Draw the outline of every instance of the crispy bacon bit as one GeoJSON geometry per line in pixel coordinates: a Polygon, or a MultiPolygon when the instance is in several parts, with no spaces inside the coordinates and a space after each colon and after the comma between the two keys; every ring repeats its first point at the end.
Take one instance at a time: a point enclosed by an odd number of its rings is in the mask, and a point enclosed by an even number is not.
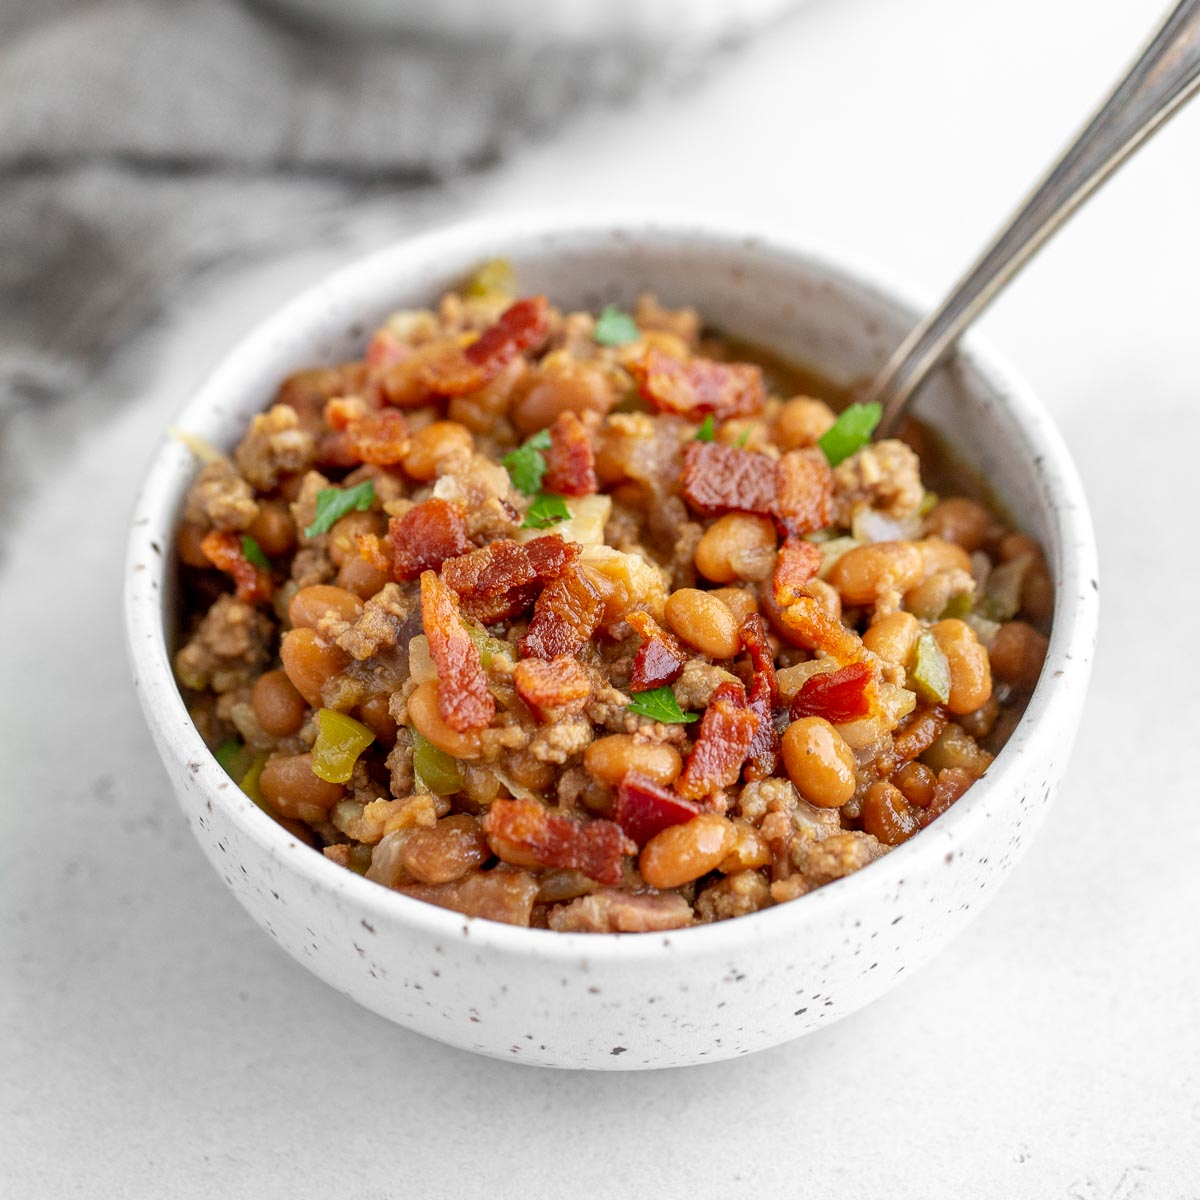
{"type": "Polygon", "coordinates": [[[462,507],[436,497],[432,497],[412,507],[401,517],[390,518],[388,532],[394,578],[402,582],[417,578],[425,571],[439,569],[445,560],[464,554],[472,548],[466,533],[464,511],[462,507]]]}
{"type": "Polygon", "coordinates": [[[331,430],[340,431],[344,430],[354,421],[367,415],[367,406],[359,395],[333,397],[326,402],[323,413],[325,423],[331,430]]]}
{"type": "Polygon", "coordinates": [[[867,660],[867,651],[858,635],[847,628],[827,611],[817,599],[804,594],[787,607],[781,607],[780,619],[785,627],[801,645],[813,650],[821,650],[843,663],[867,660]]]}
{"type": "Polygon", "coordinates": [[[529,706],[540,721],[581,712],[592,694],[592,683],[587,671],[575,658],[560,657],[549,661],[535,658],[524,659],[517,663],[513,678],[518,695],[529,706]]]}
{"type": "Polygon", "coordinates": [[[856,662],[836,670],[809,676],[792,700],[790,715],[793,720],[809,716],[821,717],[835,725],[868,716],[871,710],[870,687],[874,672],[867,662],[856,662]]]}
{"type": "Polygon", "coordinates": [[[644,356],[628,365],[642,397],[657,409],[698,420],[710,413],[718,420],[761,412],[765,399],[765,391],[761,368],[752,364],[720,362],[702,357],[693,357],[685,361],[652,347],[644,356]]]}
{"type": "Polygon", "coordinates": [[[356,539],[359,556],[377,570],[387,575],[392,574],[392,559],[390,551],[390,543],[383,541],[375,534],[357,534],[356,539]]]}
{"type": "Polygon", "coordinates": [[[548,659],[577,654],[587,643],[599,626],[604,614],[604,599],[597,588],[583,572],[573,568],[546,586],[536,601],[533,617],[527,632],[520,642],[521,656],[548,659]]]}
{"type": "Polygon", "coordinates": [[[245,556],[240,535],[233,532],[212,530],[201,539],[200,548],[205,557],[219,570],[229,575],[235,583],[237,599],[245,603],[254,604],[270,601],[273,591],[273,583],[269,571],[250,562],[245,556]]]}
{"type": "Polygon", "coordinates": [[[619,785],[613,819],[640,848],[655,835],[671,825],[685,823],[700,813],[699,807],[641,773],[634,771],[627,774],[619,785]]]}
{"type": "Polygon", "coordinates": [[[580,552],[578,544],[565,542],[558,535],[545,535],[523,544],[507,539],[498,540],[464,555],[446,560],[442,566],[442,578],[459,596],[467,613],[483,624],[490,624],[519,615],[533,603],[541,585],[558,577],[574,562],[580,552]]]}
{"type": "Polygon", "coordinates": [[[764,779],[774,774],[778,766],[780,750],[779,736],[774,723],[774,710],[779,703],[780,696],[773,654],[767,638],[766,624],[761,615],[754,613],[747,618],[741,627],[740,634],[743,643],[750,655],[754,670],[747,706],[759,721],[746,757],[745,778],[750,781],[764,779]]]}
{"type": "Polygon", "coordinates": [[[635,693],[649,690],[673,683],[679,676],[690,657],[671,633],[665,630],[645,611],[636,610],[626,615],[626,620],[633,629],[645,639],[635,655],[631,673],[630,690],[635,693]]]}
{"type": "Polygon", "coordinates": [[[807,586],[817,575],[822,564],[822,554],[816,545],[796,537],[789,536],[780,549],[772,584],[776,602],[784,607],[793,603],[803,595],[807,586]]]}
{"type": "Polygon", "coordinates": [[[787,536],[796,537],[825,528],[833,518],[833,474],[824,455],[820,450],[804,449],[787,452],[776,466],[776,499],[774,512],[778,523],[787,536]]]}
{"type": "Polygon", "coordinates": [[[380,466],[389,466],[399,464],[408,451],[410,443],[405,420],[401,413],[392,408],[381,411],[369,413],[351,420],[345,427],[345,445],[348,452],[363,463],[380,466]]]}
{"type": "Polygon", "coordinates": [[[542,485],[544,491],[565,496],[580,496],[595,493],[598,489],[592,440],[587,428],[576,413],[564,410],[550,429],[551,445],[545,453],[546,470],[542,485]]]}
{"type": "Polygon", "coordinates": [[[551,811],[537,801],[530,799],[499,799],[493,802],[481,825],[491,847],[498,856],[526,866],[529,858],[544,866],[576,869],[600,883],[614,886],[620,882],[623,855],[634,853],[635,847],[619,826],[609,821],[596,819],[581,823],[551,811]]]}
{"type": "Polygon", "coordinates": [[[964,768],[946,768],[939,773],[931,802],[926,808],[918,812],[917,817],[920,826],[924,828],[944,812],[969,789],[977,778],[964,768]]]}
{"type": "Polygon", "coordinates": [[[767,455],[717,443],[693,442],[685,450],[682,478],[682,494],[687,503],[701,515],[714,516],[734,511],[750,512],[765,515],[771,514],[776,498],[775,474],[776,462],[767,455]]]}
{"type": "Polygon", "coordinates": [[[893,736],[893,753],[897,766],[916,758],[932,745],[944,728],[948,719],[945,709],[937,705],[919,707],[904,721],[893,736]]]}
{"type": "Polygon", "coordinates": [[[488,372],[488,378],[492,378],[519,354],[535,349],[545,340],[548,330],[548,301],[543,295],[518,300],[502,313],[497,322],[484,331],[464,352],[468,360],[485,368],[488,372]]]}
{"type": "Polygon", "coordinates": [[[679,794],[690,800],[699,801],[721,788],[735,784],[752,744],[760,720],[748,706],[744,688],[739,682],[727,681],[716,688],[704,713],[692,752],[674,786],[679,794]]]}
{"type": "Polygon", "coordinates": [[[487,727],[495,713],[495,702],[488,689],[486,674],[481,664],[479,651],[472,641],[460,616],[456,597],[431,569],[421,575],[421,603],[422,623],[439,679],[439,710],[443,720],[457,732],[469,732],[487,727]]]}

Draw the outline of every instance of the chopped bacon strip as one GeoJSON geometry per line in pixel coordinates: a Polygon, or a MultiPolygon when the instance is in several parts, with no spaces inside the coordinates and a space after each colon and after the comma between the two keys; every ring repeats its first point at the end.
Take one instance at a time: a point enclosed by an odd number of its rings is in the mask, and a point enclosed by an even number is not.
{"type": "Polygon", "coordinates": [[[445,561],[442,566],[442,579],[460,596],[465,611],[483,624],[490,624],[519,615],[533,603],[542,585],[558,577],[572,565],[581,551],[577,544],[564,542],[558,535],[545,535],[523,544],[507,539],[500,539],[481,548],[445,561]]]}
{"type": "Polygon", "coordinates": [[[917,818],[920,826],[924,828],[943,813],[969,789],[977,779],[972,773],[962,768],[947,768],[939,772],[930,804],[925,809],[918,811],[917,818]]]}
{"type": "Polygon", "coordinates": [[[833,515],[833,476],[827,460],[821,451],[809,449],[791,451],[785,454],[776,466],[776,497],[774,511],[777,521],[787,536],[796,537],[822,529],[829,525],[833,515]]]}
{"type": "Polygon", "coordinates": [[[705,516],[715,516],[734,511],[750,512],[765,515],[771,514],[776,498],[775,460],[761,453],[719,444],[693,441],[685,451],[682,478],[682,496],[694,510],[705,516]]]}
{"type": "Polygon", "coordinates": [[[238,600],[251,604],[270,601],[273,593],[273,583],[269,571],[250,562],[244,552],[240,535],[233,532],[212,530],[201,539],[200,548],[205,557],[218,569],[231,577],[236,585],[236,595],[238,600]]]}
{"type": "Polygon", "coordinates": [[[344,430],[354,421],[367,415],[367,408],[363,399],[355,394],[350,396],[336,396],[326,402],[323,413],[325,423],[331,430],[340,431],[344,430]]]}
{"type": "Polygon", "coordinates": [[[784,607],[793,603],[803,595],[808,584],[817,576],[823,561],[820,549],[813,543],[789,536],[779,551],[772,584],[776,602],[784,607]]]}
{"type": "Polygon", "coordinates": [[[457,600],[453,593],[431,569],[421,575],[421,603],[422,623],[439,679],[438,699],[440,715],[447,725],[459,732],[469,732],[487,727],[495,713],[495,702],[488,689],[486,674],[481,663],[479,651],[471,639],[459,613],[457,600]]]}
{"type": "Polygon", "coordinates": [[[683,360],[668,354],[657,348],[652,348],[628,367],[644,399],[660,411],[677,414],[698,420],[710,413],[718,420],[761,412],[765,401],[765,390],[761,368],[753,364],[721,362],[702,357],[683,360]]]}
{"type": "Polygon", "coordinates": [[[492,849],[501,858],[526,866],[529,858],[545,866],[576,869],[600,883],[615,885],[620,882],[623,855],[634,853],[635,847],[619,826],[609,821],[597,819],[581,822],[553,812],[534,799],[499,799],[493,802],[481,825],[492,849]]]}
{"type": "Polygon", "coordinates": [[[491,378],[519,354],[538,348],[545,339],[549,328],[547,299],[543,295],[518,300],[503,312],[495,324],[486,329],[464,352],[468,360],[485,368],[491,378]]]}
{"type": "Polygon", "coordinates": [[[389,576],[392,572],[392,559],[390,551],[390,543],[382,540],[375,534],[357,534],[356,539],[359,556],[380,572],[389,576]]]}
{"type": "Polygon", "coordinates": [[[835,725],[858,719],[869,715],[871,710],[870,686],[874,676],[873,668],[866,662],[856,662],[836,670],[810,676],[795,695],[792,701],[790,715],[793,720],[809,716],[821,717],[835,725]]]}
{"type": "Polygon", "coordinates": [[[592,440],[587,428],[577,414],[571,411],[563,411],[550,430],[551,445],[545,453],[546,469],[542,484],[543,491],[574,497],[595,493],[598,489],[592,440]]]}
{"type": "Polygon", "coordinates": [[[513,678],[517,693],[536,715],[539,721],[546,722],[550,717],[578,713],[585,707],[592,693],[592,681],[587,671],[576,659],[564,656],[548,661],[536,658],[523,659],[517,663],[513,678]]]}
{"type": "Polygon", "coordinates": [[[464,509],[435,496],[411,507],[403,516],[390,518],[388,532],[394,578],[401,582],[416,579],[425,571],[439,569],[445,560],[464,554],[472,548],[466,533],[464,509]]]}
{"type": "Polygon", "coordinates": [[[948,719],[945,709],[937,705],[918,707],[901,725],[893,736],[893,755],[898,765],[916,758],[932,745],[944,728],[948,719]]]}
{"type": "Polygon", "coordinates": [[[575,655],[586,645],[599,626],[604,614],[605,601],[597,588],[583,572],[573,568],[546,586],[536,601],[533,617],[527,632],[520,642],[520,651],[523,657],[551,659],[566,655],[575,655]]]}
{"type": "Polygon", "coordinates": [[[773,654],[767,638],[766,624],[762,616],[755,613],[746,618],[740,630],[741,639],[751,657],[754,673],[747,704],[759,721],[747,755],[745,778],[750,781],[764,779],[774,774],[779,764],[780,740],[774,722],[774,711],[781,700],[773,654]]]}
{"type": "Polygon", "coordinates": [[[749,709],[742,683],[727,681],[717,686],[704,713],[692,752],[674,786],[676,791],[688,800],[700,801],[720,788],[732,786],[737,780],[753,741],[759,722],[758,716],[749,709]]]}
{"type": "Polygon", "coordinates": [[[633,629],[645,639],[635,655],[631,673],[630,692],[642,692],[673,683],[680,675],[690,656],[673,635],[666,631],[647,612],[636,610],[626,615],[626,620],[633,629]]]}
{"type": "Polygon", "coordinates": [[[619,785],[613,815],[616,822],[639,847],[644,846],[653,836],[672,825],[685,823],[700,813],[699,807],[640,772],[632,771],[626,775],[619,785]]]}
{"type": "Polygon", "coordinates": [[[382,411],[368,413],[352,420],[345,426],[345,445],[348,452],[363,463],[380,466],[391,466],[400,463],[407,453],[410,445],[406,422],[402,414],[394,409],[387,409],[382,411]]]}
{"type": "Polygon", "coordinates": [[[780,621],[800,644],[810,649],[823,651],[841,662],[867,661],[867,652],[859,636],[830,614],[817,599],[804,594],[788,606],[781,606],[780,621]]]}

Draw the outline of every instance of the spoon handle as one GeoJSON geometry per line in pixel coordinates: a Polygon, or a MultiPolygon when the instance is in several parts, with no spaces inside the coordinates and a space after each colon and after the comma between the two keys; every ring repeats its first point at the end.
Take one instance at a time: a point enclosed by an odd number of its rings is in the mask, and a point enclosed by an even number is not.
{"type": "Polygon", "coordinates": [[[965,329],[1057,229],[1116,168],[1191,97],[1200,85],[1200,0],[1181,0],[1085,127],[1021,205],[1004,228],[934,312],[913,328],[870,384],[863,400],[880,402],[884,409],[877,436],[888,436],[896,428],[911,397],[965,329]]]}

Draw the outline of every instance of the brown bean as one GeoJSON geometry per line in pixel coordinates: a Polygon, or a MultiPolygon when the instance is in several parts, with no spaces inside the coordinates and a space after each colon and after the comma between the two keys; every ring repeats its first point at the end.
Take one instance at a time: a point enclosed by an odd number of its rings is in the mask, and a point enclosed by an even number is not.
{"type": "Polygon", "coordinates": [[[439,707],[439,682],[435,679],[420,684],[408,699],[407,709],[410,722],[416,730],[436,747],[457,758],[477,758],[481,752],[481,740],[478,733],[461,733],[453,729],[442,719],[439,707]]]}
{"type": "Polygon", "coordinates": [[[346,793],[343,785],[324,781],[312,772],[312,754],[305,753],[286,756],[274,756],[267,761],[260,776],[260,786],[263,797],[271,808],[281,816],[313,823],[323,821],[333,807],[346,793]]]}
{"type": "Polygon", "coordinates": [[[596,778],[615,787],[630,771],[638,771],[664,786],[671,784],[683,770],[681,756],[675,748],[664,743],[638,742],[629,734],[615,734],[594,740],[584,752],[584,766],[596,778]]]}
{"type": "Polygon", "coordinates": [[[1025,621],[1015,620],[1003,624],[994,636],[988,651],[991,668],[996,677],[1020,692],[1032,692],[1039,678],[1048,647],[1048,640],[1025,621]]]}
{"type": "Polygon", "coordinates": [[[732,612],[710,593],[691,588],[684,588],[674,591],[665,603],[665,617],[672,630],[686,643],[713,659],[726,659],[734,657],[742,647],[732,612]]]}
{"type": "Polygon", "coordinates": [[[326,642],[310,628],[297,628],[284,633],[280,649],[281,662],[288,678],[310,706],[317,708],[322,705],[322,686],[347,665],[349,658],[341,649],[326,642]]]}
{"type": "Polygon", "coordinates": [[[855,759],[852,751],[838,732],[826,719],[818,717],[805,717],[790,723],[782,738],[782,752],[788,776],[803,798],[818,807],[833,808],[844,804],[853,796],[856,785],[855,759]]]}
{"type": "Polygon", "coordinates": [[[332,562],[339,568],[361,557],[357,540],[360,535],[382,535],[386,527],[384,515],[372,512],[350,512],[334,523],[329,532],[327,544],[327,551],[332,562]]]}
{"type": "Polygon", "coordinates": [[[707,579],[719,583],[762,580],[772,573],[775,558],[776,534],[773,521],[766,517],[743,513],[730,513],[719,518],[705,531],[694,551],[695,566],[707,579]]]}
{"type": "Polygon", "coordinates": [[[513,405],[512,418],[521,433],[527,435],[552,425],[561,412],[569,411],[581,414],[586,412],[607,413],[614,404],[616,397],[607,375],[599,368],[569,359],[544,361],[535,373],[532,387],[513,405]]]}
{"type": "Polygon", "coordinates": [[[950,570],[960,570],[968,574],[972,574],[972,564],[970,556],[964,548],[937,536],[924,538],[915,543],[922,556],[925,577],[950,570]]]}
{"type": "Polygon", "coordinates": [[[213,567],[211,561],[201,548],[201,543],[207,531],[194,523],[185,522],[180,525],[176,539],[177,550],[181,561],[187,566],[205,569],[213,567]]]}
{"type": "Polygon", "coordinates": [[[933,798],[936,779],[934,772],[928,767],[920,762],[912,761],[901,767],[892,777],[892,782],[900,789],[908,803],[922,809],[928,807],[933,798]]]}
{"type": "Polygon", "coordinates": [[[784,403],[775,421],[774,440],[781,449],[790,450],[815,445],[834,423],[837,418],[830,406],[818,399],[805,396],[798,396],[784,403]]]}
{"type": "Polygon", "coordinates": [[[737,837],[733,823],[723,816],[710,813],[694,817],[690,821],[663,829],[645,844],[639,858],[639,869],[646,884],[659,889],[674,888],[698,878],[717,867],[734,847],[737,837]]]}
{"type": "Polygon", "coordinates": [[[282,669],[274,669],[263,674],[255,681],[251,694],[251,702],[256,719],[264,731],[275,737],[287,737],[301,728],[308,711],[308,705],[282,669]]]}
{"type": "Polygon", "coordinates": [[[297,540],[296,525],[287,503],[278,499],[259,501],[258,513],[247,531],[256,541],[267,556],[281,556],[287,554],[295,547],[297,540]]]}
{"type": "Polygon", "coordinates": [[[904,842],[919,829],[918,822],[899,788],[885,781],[877,781],[868,788],[863,798],[861,817],[863,829],[886,845],[893,846],[904,842]]]}
{"type": "Polygon", "coordinates": [[[347,560],[339,569],[337,577],[337,585],[365,601],[377,594],[391,579],[390,575],[380,570],[360,556],[347,560]]]}
{"type": "Polygon", "coordinates": [[[381,744],[390,747],[396,742],[397,725],[390,711],[390,696],[383,691],[365,698],[358,706],[358,718],[374,733],[381,744]]]}
{"type": "Polygon", "coordinates": [[[456,814],[442,819],[431,829],[418,829],[404,844],[401,857],[404,869],[418,882],[430,884],[444,883],[460,878],[470,870],[483,864],[492,855],[477,818],[468,814],[456,814]]]}
{"type": "Polygon", "coordinates": [[[469,430],[458,421],[435,421],[412,434],[409,449],[402,462],[405,473],[415,480],[427,482],[436,478],[442,465],[452,460],[465,460],[473,451],[473,439],[469,430]]]}
{"type": "Polygon", "coordinates": [[[298,590],[288,603],[288,618],[294,628],[316,629],[319,623],[327,614],[331,614],[338,620],[353,622],[362,614],[363,602],[359,597],[343,588],[330,585],[313,585],[298,590]]]}
{"type": "Polygon", "coordinates": [[[724,587],[711,590],[709,594],[718,599],[732,612],[736,625],[740,628],[746,618],[759,610],[758,602],[753,592],[743,588],[735,587],[724,587]]]}
{"type": "Polygon", "coordinates": [[[962,620],[948,619],[933,624],[930,631],[947,658],[950,674],[950,693],[946,708],[953,714],[971,713],[986,703],[992,692],[991,671],[987,651],[979,642],[974,630],[962,620]]]}
{"type": "Polygon", "coordinates": [[[907,541],[874,542],[848,551],[837,559],[828,574],[828,580],[838,591],[844,603],[852,605],[873,603],[880,594],[888,590],[907,591],[921,578],[924,568],[921,552],[914,543],[907,541]]]}
{"type": "Polygon", "coordinates": [[[894,611],[878,617],[863,635],[863,642],[866,647],[885,661],[892,664],[902,666],[908,662],[921,632],[920,622],[910,612],[894,611]]]}
{"type": "Polygon", "coordinates": [[[926,533],[956,544],[968,552],[980,549],[996,535],[997,524],[991,513],[981,505],[964,497],[949,497],[939,502],[927,515],[925,523],[926,533]]]}
{"type": "Polygon", "coordinates": [[[766,867],[771,864],[772,858],[770,847],[760,832],[752,825],[744,821],[736,821],[735,826],[735,841],[729,853],[721,862],[718,868],[722,873],[729,874],[740,870],[766,867]]]}

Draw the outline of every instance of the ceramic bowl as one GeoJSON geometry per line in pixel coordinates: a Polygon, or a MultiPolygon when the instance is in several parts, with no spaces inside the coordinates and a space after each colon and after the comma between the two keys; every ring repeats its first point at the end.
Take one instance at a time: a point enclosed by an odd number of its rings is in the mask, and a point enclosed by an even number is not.
{"type": "MultiPolygon", "coordinates": [[[[1015,865],[1060,782],[1081,714],[1097,627],[1098,593],[1094,539],[1081,485],[1059,433],[1026,384],[998,357],[973,339],[922,393],[918,409],[992,485],[1019,526],[1042,541],[1058,588],[1052,635],[1044,672],[1022,722],[984,779],[936,823],[874,864],[801,899],[742,918],[663,934],[573,935],[470,919],[392,892],[333,864],[289,836],[229,782],[190,722],[170,669],[174,604],[172,533],[196,464],[174,439],[164,439],[137,503],[127,563],[127,630],[132,664],[145,715],[188,823],[212,864],[247,911],[296,960],[353,1000],[410,1029],[456,1046],[521,1063],[592,1069],[666,1068],[745,1055],[819,1029],[862,1007],[910,974],[964,928],[1015,865]]],[[[715,325],[838,378],[863,376],[879,364],[916,317],[915,309],[863,277],[777,238],[672,219],[557,216],[466,224],[393,246],[319,283],[250,333],[217,368],[179,418],[178,425],[228,449],[285,375],[300,366],[357,357],[369,330],[394,308],[429,304],[483,261],[502,253],[514,262],[525,292],[545,292],[564,308],[631,302],[648,288],[669,303],[692,303],[715,325]]]]}

